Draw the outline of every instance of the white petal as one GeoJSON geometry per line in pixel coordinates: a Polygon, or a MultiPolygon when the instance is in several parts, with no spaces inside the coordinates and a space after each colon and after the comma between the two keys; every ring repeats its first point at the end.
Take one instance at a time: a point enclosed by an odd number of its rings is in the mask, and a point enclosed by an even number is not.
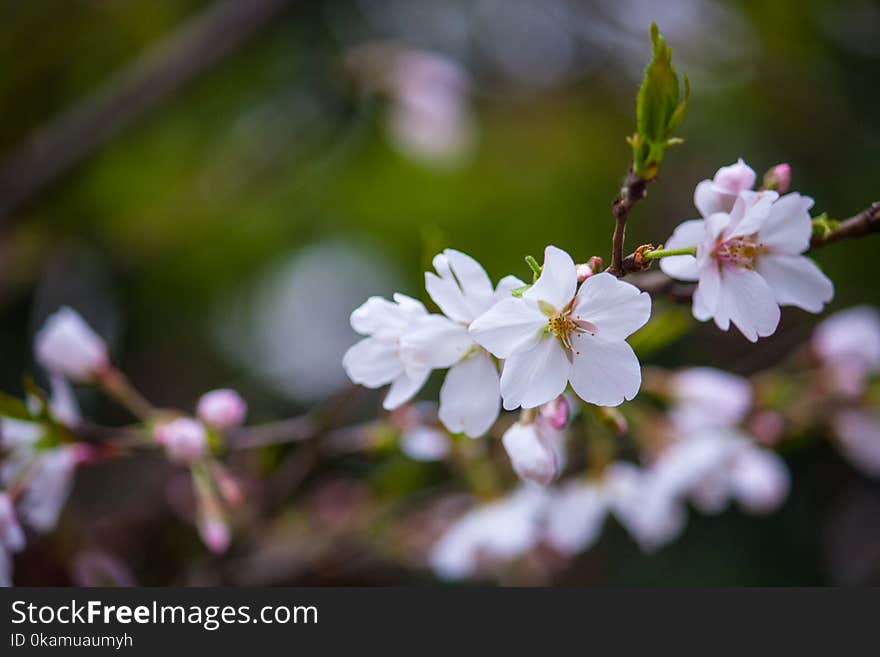
{"type": "Polygon", "coordinates": [[[394,302],[378,297],[371,297],[363,304],[352,312],[350,320],[352,328],[359,333],[385,339],[394,339],[416,318],[428,314],[422,303],[403,294],[394,294],[394,302]]]}
{"type": "Polygon", "coordinates": [[[541,275],[531,288],[523,294],[524,298],[531,299],[535,301],[548,303],[556,309],[560,310],[569,303],[574,296],[577,284],[577,277],[575,265],[570,255],[566,252],[554,246],[546,246],[541,275]]]}
{"type": "Polygon", "coordinates": [[[434,314],[417,319],[400,339],[400,357],[407,367],[432,368],[443,368],[451,366],[462,358],[474,345],[473,340],[464,326],[442,315],[434,314]]]}
{"type": "Polygon", "coordinates": [[[422,370],[407,371],[401,374],[393,381],[388,393],[383,402],[383,407],[387,410],[392,410],[398,407],[410,399],[419,391],[426,381],[430,373],[430,369],[426,369],[422,370]]]}
{"type": "Polygon", "coordinates": [[[616,406],[635,397],[641,384],[641,372],[638,360],[631,347],[625,341],[610,341],[584,334],[573,334],[573,361],[570,377],[572,388],[584,401],[601,406],[616,406]]]}
{"type": "MultiPolygon", "coordinates": [[[[694,292],[692,310],[694,317],[700,321],[705,321],[715,316],[721,297],[721,276],[717,263],[710,259],[706,265],[700,268],[700,274],[699,282],[694,292]]],[[[729,322],[725,325],[718,324],[722,330],[727,330],[729,322]]]]}
{"type": "Polygon", "coordinates": [[[519,288],[523,287],[527,284],[515,276],[509,275],[504,277],[499,281],[494,294],[493,302],[495,303],[510,298],[513,290],[519,288]]]}
{"type": "Polygon", "coordinates": [[[817,314],[834,296],[834,286],[830,280],[813,261],[806,257],[798,255],[769,254],[758,258],[757,271],[767,282],[773,290],[777,302],[781,305],[792,305],[817,314]]]}
{"type": "Polygon", "coordinates": [[[542,437],[536,423],[524,424],[517,422],[510,427],[504,434],[502,441],[509,457],[513,468],[520,478],[544,485],[550,484],[559,474],[559,467],[554,450],[542,437]]]}
{"type": "Polygon", "coordinates": [[[757,272],[742,268],[726,268],[722,270],[721,297],[715,318],[719,326],[728,318],[743,334],[749,341],[756,342],[759,337],[767,337],[776,331],[780,317],[780,311],[773,291],[764,279],[757,272]]]}
{"type": "Polygon", "coordinates": [[[546,335],[530,349],[517,352],[505,361],[501,379],[501,393],[505,409],[512,410],[519,407],[532,408],[548,402],[560,395],[565,389],[571,368],[567,355],[567,351],[555,337],[546,335]]]}
{"type": "Polygon", "coordinates": [[[445,314],[456,321],[467,323],[489,308],[492,302],[494,292],[488,276],[480,264],[468,255],[452,249],[448,249],[434,258],[433,264],[439,276],[429,272],[425,274],[427,291],[445,314]]]}
{"type": "Polygon", "coordinates": [[[744,162],[742,158],[738,158],[738,161],[732,165],[719,168],[713,179],[713,184],[718,191],[729,194],[736,195],[743,191],[750,190],[754,186],[756,179],[756,172],[744,162]]]}
{"type": "Polygon", "coordinates": [[[748,447],[735,461],[731,475],[731,488],[741,506],[750,513],[765,514],[774,511],[780,507],[787,497],[790,487],[790,476],[784,461],[771,451],[755,447],[748,447]]]}
{"type": "Polygon", "coordinates": [[[343,367],[352,382],[372,388],[376,388],[389,383],[403,372],[403,365],[398,355],[398,347],[397,343],[370,338],[365,338],[348,349],[343,358],[343,367]]]}
{"type": "Polygon", "coordinates": [[[607,506],[603,497],[595,485],[574,482],[567,485],[554,496],[549,504],[545,529],[547,542],[562,554],[572,555],[590,548],[599,538],[607,513],[607,506]]]}
{"type": "Polygon", "coordinates": [[[21,501],[20,512],[23,519],[38,532],[47,532],[54,528],[73,486],[73,476],[76,463],[74,447],[60,447],[41,452],[37,464],[31,474],[30,483],[21,501]]]}
{"type": "Polygon", "coordinates": [[[633,285],[619,280],[609,273],[600,273],[589,278],[581,285],[572,313],[572,318],[576,321],[587,321],[598,327],[598,335],[603,339],[624,339],[648,322],[651,312],[651,298],[647,292],[642,292],[633,285]]]}
{"type": "Polygon", "coordinates": [[[768,219],[775,201],[779,198],[775,191],[764,190],[756,192],[749,191],[743,192],[737,197],[734,207],[730,212],[731,220],[725,231],[725,236],[729,238],[736,235],[750,235],[762,231],[764,226],[768,219]]]}
{"type": "MultiPolygon", "coordinates": [[[[706,225],[704,220],[696,219],[683,222],[675,229],[672,235],[664,245],[665,249],[679,248],[699,245],[706,240],[706,225]]],[[[669,276],[680,280],[693,281],[698,280],[698,271],[696,257],[688,255],[661,258],[660,263],[661,270],[669,276]]]]}
{"type": "Polygon", "coordinates": [[[456,433],[462,432],[471,437],[480,437],[492,427],[500,412],[500,388],[499,375],[495,364],[486,352],[481,349],[454,366],[449,370],[440,391],[439,418],[449,431],[456,433]]]}
{"type": "Polygon", "coordinates": [[[713,214],[721,212],[730,212],[733,206],[736,196],[734,195],[722,193],[716,189],[712,181],[707,179],[702,181],[696,186],[694,194],[694,203],[703,218],[707,218],[713,214]]]}
{"type": "Polygon", "coordinates": [[[771,247],[774,252],[794,254],[799,254],[805,251],[809,246],[812,233],[812,222],[808,211],[813,205],[813,200],[796,193],[791,193],[778,199],[772,206],[767,217],[762,224],[760,232],[760,242],[767,247],[771,247]]]}
{"type": "Polygon", "coordinates": [[[507,358],[516,351],[529,348],[535,344],[541,336],[544,328],[547,324],[547,318],[538,308],[534,301],[512,297],[496,303],[493,307],[470,324],[469,329],[470,334],[475,341],[499,358],[507,358]]]}

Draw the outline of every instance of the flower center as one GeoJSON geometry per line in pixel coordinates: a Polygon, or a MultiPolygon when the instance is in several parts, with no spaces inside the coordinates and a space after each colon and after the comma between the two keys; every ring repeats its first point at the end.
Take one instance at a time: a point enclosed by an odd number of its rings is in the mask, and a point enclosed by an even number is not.
{"type": "Polygon", "coordinates": [[[596,326],[590,322],[579,318],[572,319],[570,308],[559,312],[557,312],[549,316],[547,322],[547,331],[556,336],[565,347],[569,349],[573,349],[571,340],[572,334],[579,333],[590,333],[594,335],[598,330],[596,326]]]}
{"type": "Polygon", "coordinates": [[[742,268],[755,269],[757,259],[764,251],[763,246],[757,242],[757,235],[735,237],[720,243],[717,247],[714,253],[715,257],[722,263],[731,265],[742,268]]]}

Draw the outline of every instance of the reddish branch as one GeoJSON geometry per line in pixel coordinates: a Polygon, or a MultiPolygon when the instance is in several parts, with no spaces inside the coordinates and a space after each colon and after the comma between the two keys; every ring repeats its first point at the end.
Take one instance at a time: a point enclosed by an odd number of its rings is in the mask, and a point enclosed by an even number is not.
{"type": "Polygon", "coordinates": [[[615,219],[615,227],[612,242],[612,260],[608,271],[619,277],[623,276],[627,273],[623,256],[626,223],[631,209],[635,204],[646,196],[648,186],[654,179],[646,179],[636,175],[630,167],[619,194],[612,204],[612,213],[615,219]]]}
{"type": "Polygon", "coordinates": [[[874,232],[880,232],[880,202],[875,202],[867,208],[858,214],[841,222],[835,229],[824,235],[814,235],[811,242],[811,249],[844,239],[862,237],[874,232]]]}

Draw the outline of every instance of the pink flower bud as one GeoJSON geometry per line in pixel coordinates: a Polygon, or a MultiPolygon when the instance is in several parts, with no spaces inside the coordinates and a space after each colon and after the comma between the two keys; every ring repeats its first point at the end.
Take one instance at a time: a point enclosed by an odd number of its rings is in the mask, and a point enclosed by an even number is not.
{"type": "Polygon", "coordinates": [[[781,163],[773,167],[766,172],[763,179],[763,188],[770,190],[774,190],[781,194],[785,194],[789,189],[791,182],[791,168],[789,164],[785,163],[781,163]]]}
{"type": "Polygon", "coordinates": [[[214,463],[211,469],[213,477],[222,498],[229,506],[236,507],[241,505],[244,500],[244,494],[241,486],[238,480],[224,467],[218,463],[214,463]]]}
{"type": "Polygon", "coordinates": [[[218,554],[226,551],[230,543],[231,539],[229,529],[227,525],[221,517],[211,517],[205,519],[199,523],[199,533],[205,545],[213,552],[218,554]]]}
{"type": "Polygon", "coordinates": [[[163,444],[169,457],[173,460],[183,463],[191,463],[205,456],[207,449],[207,436],[204,426],[199,422],[190,418],[182,417],[163,424],[157,425],[154,431],[154,436],[159,443],[163,444]]]}
{"type": "Polygon", "coordinates": [[[721,168],[717,171],[713,180],[714,187],[720,192],[733,195],[737,195],[742,191],[749,190],[754,186],[756,179],[756,172],[739,157],[737,163],[721,168]]]}
{"type": "Polygon", "coordinates": [[[593,256],[585,263],[577,264],[576,269],[577,279],[579,283],[582,282],[591,276],[602,271],[603,267],[603,261],[601,257],[593,256]]]}
{"type": "Polygon", "coordinates": [[[78,313],[68,307],[63,307],[47,319],[35,338],[35,351],[38,362],[49,371],[61,374],[74,381],[87,382],[93,381],[97,375],[108,368],[110,364],[107,346],[78,313]]]}
{"type": "Polygon", "coordinates": [[[241,425],[244,420],[247,410],[247,404],[236,391],[229,389],[218,389],[205,394],[199,399],[197,407],[197,415],[207,424],[219,429],[230,429],[241,425]]]}
{"type": "Polygon", "coordinates": [[[568,401],[563,394],[555,399],[542,406],[540,410],[541,417],[545,419],[552,428],[559,431],[565,428],[570,418],[570,409],[568,401]]]}

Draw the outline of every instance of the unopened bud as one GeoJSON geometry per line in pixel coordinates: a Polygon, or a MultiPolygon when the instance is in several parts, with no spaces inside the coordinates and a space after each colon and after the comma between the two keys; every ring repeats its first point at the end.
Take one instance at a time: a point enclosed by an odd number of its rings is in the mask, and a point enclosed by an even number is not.
{"type": "Polygon", "coordinates": [[[601,257],[593,256],[585,263],[577,264],[576,269],[577,279],[579,283],[584,281],[591,276],[602,271],[603,269],[603,261],[601,257]]]}
{"type": "Polygon", "coordinates": [[[559,464],[555,451],[541,435],[535,423],[525,424],[517,422],[506,431],[502,440],[504,446],[510,458],[513,469],[524,480],[534,481],[543,485],[549,485],[559,474],[559,464]]]}
{"type": "Polygon", "coordinates": [[[78,313],[69,307],[62,307],[48,318],[35,337],[35,353],[38,362],[49,371],[61,374],[72,380],[82,382],[90,382],[110,366],[108,350],[104,341],[98,336],[78,313]]]}
{"type": "Polygon", "coordinates": [[[791,182],[791,168],[789,164],[785,163],[781,163],[773,167],[766,172],[763,179],[763,188],[769,190],[774,190],[781,194],[785,194],[789,189],[791,182]]]}
{"type": "Polygon", "coordinates": [[[235,428],[243,423],[247,410],[247,405],[243,398],[235,391],[230,389],[219,389],[204,394],[199,400],[197,406],[197,416],[207,424],[221,430],[235,428]]]}
{"type": "Polygon", "coordinates": [[[205,545],[214,553],[222,553],[226,551],[230,543],[231,539],[229,529],[225,521],[219,517],[209,517],[199,522],[199,533],[205,545]]]}
{"type": "Polygon", "coordinates": [[[568,423],[570,416],[570,407],[568,401],[564,395],[559,395],[558,397],[542,406],[540,410],[541,417],[546,420],[553,429],[560,431],[565,428],[568,423]]]}
{"type": "Polygon", "coordinates": [[[154,433],[156,440],[164,446],[169,457],[173,460],[183,463],[192,463],[200,459],[207,453],[207,434],[203,425],[195,419],[183,417],[156,426],[154,433]]]}
{"type": "Polygon", "coordinates": [[[755,171],[750,167],[740,158],[735,164],[720,168],[716,173],[713,180],[713,184],[717,190],[723,193],[734,195],[738,195],[741,191],[749,190],[753,187],[756,179],[755,171]]]}

